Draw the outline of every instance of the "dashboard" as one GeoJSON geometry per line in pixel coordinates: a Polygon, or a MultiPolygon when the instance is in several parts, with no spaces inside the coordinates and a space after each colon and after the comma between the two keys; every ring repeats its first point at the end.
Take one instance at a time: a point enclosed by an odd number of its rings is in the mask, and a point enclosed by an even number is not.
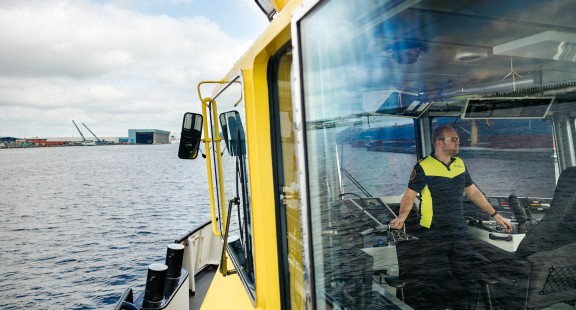
{"type": "MultiPolygon", "coordinates": [[[[499,196],[491,197],[486,197],[491,206],[503,216],[512,222],[532,221],[532,220],[537,222],[542,219],[548,210],[549,210],[552,199],[550,198],[522,197],[517,197],[517,208],[513,201],[514,197],[513,195],[506,197],[499,196]],[[525,212],[523,214],[521,210],[525,212]]],[[[468,199],[465,199],[464,204],[464,215],[468,220],[480,222],[489,221],[492,219],[479,208],[475,206],[473,202],[468,199]]]]}
{"type": "Polygon", "coordinates": [[[525,236],[526,232],[539,223],[548,211],[552,200],[551,198],[528,197],[520,197],[513,194],[507,197],[499,196],[486,197],[491,206],[505,218],[509,220],[512,226],[512,230],[509,234],[505,232],[500,224],[473,204],[475,203],[465,198],[464,205],[464,217],[468,220],[469,226],[469,234],[473,239],[482,241],[508,252],[515,252],[518,246],[525,236]]]}

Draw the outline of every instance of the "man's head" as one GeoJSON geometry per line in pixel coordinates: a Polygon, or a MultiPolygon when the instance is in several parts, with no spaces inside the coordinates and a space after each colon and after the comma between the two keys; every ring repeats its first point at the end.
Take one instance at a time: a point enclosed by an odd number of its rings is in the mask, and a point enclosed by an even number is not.
{"type": "Polygon", "coordinates": [[[440,126],[435,128],[432,134],[432,138],[435,149],[436,154],[440,153],[445,154],[450,156],[457,155],[459,151],[460,139],[456,131],[452,127],[448,126],[440,126]]]}

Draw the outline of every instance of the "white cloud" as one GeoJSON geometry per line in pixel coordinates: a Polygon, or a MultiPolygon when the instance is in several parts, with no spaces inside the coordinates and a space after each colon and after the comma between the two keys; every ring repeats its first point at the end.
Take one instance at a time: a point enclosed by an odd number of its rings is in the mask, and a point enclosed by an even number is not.
{"type": "MultiPolygon", "coordinates": [[[[172,130],[179,128],[182,113],[188,110],[198,110],[196,86],[200,79],[217,79],[222,77],[229,68],[248,47],[251,42],[236,40],[222,31],[219,25],[202,16],[175,18],[164,15],[147,15],[126,9],[114,4],[98,4],[83,0],[27,0],[23,1],[0,1],[0,108],[0,136],[46,135],[56,136],[74,129],[70,121],[85,122],[96,133],[105,136],[126,136],[128,128],[153,128],[172,130]]],[[[177,4],[186,4],[182,0],[177,4]]]]}

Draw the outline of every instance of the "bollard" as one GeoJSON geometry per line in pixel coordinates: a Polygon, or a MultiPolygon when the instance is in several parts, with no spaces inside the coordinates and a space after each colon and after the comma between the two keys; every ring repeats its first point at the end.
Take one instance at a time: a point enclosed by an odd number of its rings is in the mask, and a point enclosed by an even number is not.
{"type": "Polygon", "coordinates": [[[166,299],[170,299],[172,295],[176,293],[180,283],[180,279],[182,267],[184,250],[184,246],[179,244],[169,244],[167,250],[166,260],[166,264],[168,268],[165,287],[164,296],[166,299]]]}
{"type": "Polygon", "coordinates": [[[150,305],[155,305],[161,303],[164,297],[164,292],[166,276],[166,272],[168,268],[165,264],[151,264],[148,269],[147,278],[144,296],[144,302],[150,305]]]}
{"type": "Polygon", "coordinates": [[[165,263],[168,267],[167,274],[167,278],[179,278],[181,274],[182,262],[183,264],[184,247],[182,244],[169,244],[167,248],[166,262],[165,263]]]}

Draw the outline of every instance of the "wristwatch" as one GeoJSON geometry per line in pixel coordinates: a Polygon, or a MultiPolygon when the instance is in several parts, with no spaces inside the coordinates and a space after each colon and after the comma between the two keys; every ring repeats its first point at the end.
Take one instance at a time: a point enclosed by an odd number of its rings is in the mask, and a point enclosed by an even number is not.
{"type": "Polygon", "coordinates": [[[496,210],[494,210],[496,211],[488,216],[493,217],[499,214],[500,213],[496,210]]]}

